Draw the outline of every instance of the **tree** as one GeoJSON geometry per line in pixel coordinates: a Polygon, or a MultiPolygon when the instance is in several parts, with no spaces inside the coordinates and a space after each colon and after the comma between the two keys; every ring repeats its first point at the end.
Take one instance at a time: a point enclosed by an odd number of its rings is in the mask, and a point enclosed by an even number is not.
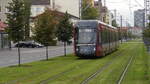
{"type": "MultiPolygon", "coordinates": [[[[150,38],[150,22],[149,24],[148,22],[147,27],[143,32],[143,36],[146,38],[150,38]]],[[[149,15],[149,19],[150,21],[150,17],[149,15]]]]}
{"type": "Polygon", "coordinates": [[[82,19],[86,20],[93,19],[97,19],[99,14],[98,15],[98,10],[90,5],[87,0],[83,0],[82,7],[82,16],[81,14],[82,18],[82,19]]]}
{"type": "Polygon", "coordinates": [[[64,43],[64,54],[66,57],[66,43],[69,42],[73,35],[72,33],[73,31],[72,27],[73,28],[71,21],[70,23],[70,18],[67,12],[66,12],[62,19],[60,21],[57,27],[56,34],[57,37],[59,41],[65,42],[64,43]]]}
{"type": "Polygon", "coordinates": [[[52,45],[56,43],[56,37],[54,32],[55,32],[56,25],[58,24],[58,20],[56,19],[57,17],[56,11],[51,11],[50,9],[46,9],[44,13],[38,16],[36,20],[35,21],[35,27],[33,32],[34,34],[33,38],[37,41],[46,46],[46,58],[48,61],[48,46],[52,45]]]}
{"type": "Polygon", "coordinates": [[[112,22],[112,26],[117,27],[118,27],[118,25],[116,21],[117,20],[113,20],[112,22]]]}
{"type": "Polygon", "coordinates": [[[31,1],[29,0],[24,0],[24,5],[25,3],[24,8],[24,19],[25,23],[24,28],[24,36],[25,34],[24,38],[25,40],[29,40],[30,34],[30,22],[31,8],[31,1]]]}
{"type": "MultiPolygon", "coordinates": [[[[7,8],[9,12],[8,14],[7,12],[7,22],[8,26],[7,31],[9,35],[10,40],[14,41],[12,42],[17,42],[19,45],[19,41],[23,40],[24,38],[24,4],[23,0],[12,0],[12,1],[7,8]]],[[[18,60],[19,67],[21,63],[20,62],[20,49],[18,46],[18,57],[19,55],[18,59],[19,61],[18,60]]]]}

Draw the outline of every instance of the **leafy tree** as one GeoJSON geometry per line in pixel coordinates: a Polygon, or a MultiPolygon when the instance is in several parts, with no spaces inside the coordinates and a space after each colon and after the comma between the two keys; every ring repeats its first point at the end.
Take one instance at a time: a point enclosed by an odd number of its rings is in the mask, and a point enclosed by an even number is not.
{"type": "Polygon", "coordinates": [[[148,28],[144,30],[143,33],[144,37],[149,38],[150,38],[150,28],[148,28]]]}
{"type": "MultiPolygon", "coordinates": [[[[10,40],[11,40],[18,43],[19,45],[19,41],[23,40],[24,38],[24,4],[23,0],[12,0],[12,1],[7,8],[9,12],[8,14],[7,12],[7,22],[8,26],[7,31],[9,35],[10,40]]],[[[18,57],[19,55],[18,59],[19,57],[18,61],[19,59],[18,63],[20,67],[20,49],[18,46],[18,57]]]]}
{"type": "Polygon", "coordinates": [[[118,27],[118,25],[116,21],[117,20],[113,20],[112,22],[112,26],[117,27],[118,27]]]}
{"type": "Polygon", "coordinates": [[[98,15],[98,10],[90,5],[87,0],[83,0],[82,7],[82,19],[88,20],[89,19],[97,19],[99,14],[98,15]]]}
{"type": "Polygon", "coordinates": [[[149,28],[150,30],[150,14],[149,16],[149,22],[147,28],[149,28]]]}
{"type": "Polygon", "coordinates": [[[16,42],[20,41],[24,39],[24,28],[23,30],[24,26],[24,5],[23,0],[12,0],[12,1],[7,8],[8,8],[9,13],[7,13],[7,22],[8,26],[7,30],[9,35],[9,37],[12,41],[16,42]]]}
{"type": "MultiPolygon", "coordinates": [[[[150,23],[148,23],[147,27],[143,32],[143,36],[146,38],[150,38],[150,23]]],[[[149,15],[149,19],[150,21],[150,17],[149,15]]]]}
{"type": "Polygon", "coordinates": [[[31,8],[31,1],[29,0],[24,0],[24,5],[25,3],[24,8],[24,22],[25,20],[24,31],[25,36],[24,39],[27,40],[28,40],[30,36],[30,22],[31,8]]]}
{"type": "Polygon", "coordinates": [[[69,19],[70,19],[70,18],[67,12],[66,12],[62,19],[60,21],[57,27],[56,33],[56,37],[57,35],[58,40],[64,42],[64,54],[66,57],[66,43],[69,42],[73,35],[72,33],[73,29],[71,28],[73,28],[72,24],[69,19]]]}
{"type": "Polygon", "coordinates": [[[56,44],[56,40],[54,39],[56,39],[55,32],[56,25],[58,24],[58,20],[56,18],[57,16],[55,15],[57,15],[55,11],[51,11],[50,9],[46,9],[44,13],[37,17],[36,21],[35,22],[35,27],[33,33],[34,31],[34,35],[33,38],[37,41],[46,46],[46,58],[48,61],[48,46],[56,44]]]}

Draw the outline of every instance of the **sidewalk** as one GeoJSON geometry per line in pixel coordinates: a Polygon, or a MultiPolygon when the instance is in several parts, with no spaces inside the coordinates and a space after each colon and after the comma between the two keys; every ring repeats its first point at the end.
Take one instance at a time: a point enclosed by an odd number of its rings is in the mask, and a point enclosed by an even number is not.
{"type": "MultiPolygon", "coordinates": [[[[45,47],[43,48],[21,48],[21,63],[26,63],[35,61],[42,60],[46,59],[46,56],[45,51],[46,53],[45,47]]],[[[6,50],[8,49],[4,50],[1,50],[0,53],[0,67],[10,66],[12,65],[16,65],[18,62],[18,55],[17,48],[12,48],[12,50],[6,50]]],[[[48,54],[49,52],[49,58],[60,56],[64,55],[64,47],[62,46],[50,46],[49,49],[48,54]]],[[[67,46],[67,54],[69,54],[73,53],[73,46],[67,46]]]]}

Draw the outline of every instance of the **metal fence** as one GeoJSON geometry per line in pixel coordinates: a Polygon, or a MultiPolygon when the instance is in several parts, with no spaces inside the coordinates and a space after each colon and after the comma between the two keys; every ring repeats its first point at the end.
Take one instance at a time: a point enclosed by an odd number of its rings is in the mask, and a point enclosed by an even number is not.
{"type": "Polygon", "coordinates": [[[6,33],[0,33],[0,49],[5,49],[10,48],[10,42],[8,38],[8,34],[6,33]]]}

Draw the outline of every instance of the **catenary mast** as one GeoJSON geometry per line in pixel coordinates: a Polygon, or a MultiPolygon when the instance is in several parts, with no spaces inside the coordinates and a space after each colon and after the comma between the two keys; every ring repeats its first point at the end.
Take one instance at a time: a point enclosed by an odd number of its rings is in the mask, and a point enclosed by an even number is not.
{"type": "Polygon", "coordinates": [[[146,0],[144,1],[145,7],[145,26],[147,26],[147,25],[150,21],[149,22],[150,12],[150,0],[146,0]]]}

